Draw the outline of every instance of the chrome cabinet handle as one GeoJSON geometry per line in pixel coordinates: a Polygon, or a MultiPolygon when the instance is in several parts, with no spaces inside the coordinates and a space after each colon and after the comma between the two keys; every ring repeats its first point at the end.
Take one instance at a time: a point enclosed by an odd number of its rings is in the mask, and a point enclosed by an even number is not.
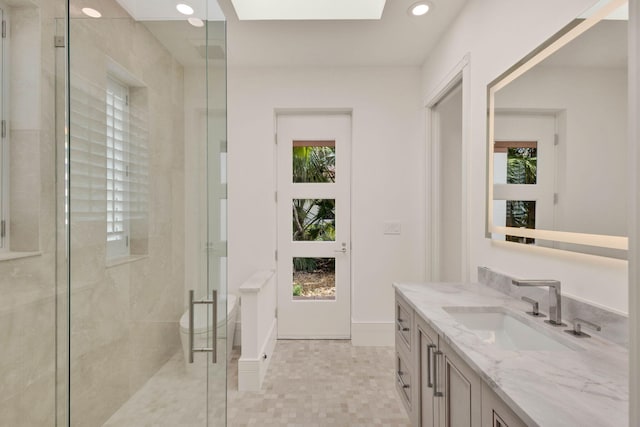
{"type": "Polygon", "coordinates": [[[434,385],[432,381],[431,372],[432,364],[433,366],[432,359],[432,354],[433,356],[432,349],[436,348],[436,344],[428,344],[427,347],[427,386],[432,389],[434,385]]]}
{"type": "Polygon", "coordinates": [[[404,326],[403,324],[403,320],[399,318],[396,321],[396,326],[397,324],[398,331],[406,332],[410,330],[410,328],[404,326]]]}
{"type": "Polygon", "coordinates": [[[407,389],[411,386],[405,383],[404,382],[402,378],[403,372],[401,371],[397,371],[397,380],[402,389],[407,389]]]}
{"type": "Polygon", "coordinates": [[[442,397],[443,393],[439,391],[438,390],[437,382],[438,378],[438,360],[437,356],[443,355],[443,351],[438,350],[434,352],[433,351],[434,359],[434,377],[433,381],[434,395],[436,397],[442,397]]]}
{"type": "Polygon", "coordinates": [[[207,352],[212,354],[212,363],[217,363],[217,354],[216,350],[217,344],[217,291],[213,290],[212,299],[195,301],[194,298],[194,290],[190,290],[189,293],[189,363],[194,363],[194,352],[207,352]],[[198,348],[194,348],[194,309],[197,304],[213,305],[213,319],[212,323],[213,333],[213,341],[211,347],[198,348]]]}

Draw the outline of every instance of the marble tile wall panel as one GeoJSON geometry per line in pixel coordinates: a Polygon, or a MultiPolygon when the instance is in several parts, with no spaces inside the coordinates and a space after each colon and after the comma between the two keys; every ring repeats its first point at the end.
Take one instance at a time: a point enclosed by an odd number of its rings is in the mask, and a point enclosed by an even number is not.
{"type": "MultiPolygon", "coordinates": [[[[588,334],[599,335],[608,340],[628,348],[629,343],[628,322],[628,317],[566,295],[562,295],[562,321],[570,326],[573,319],[580,318],[602,326],[602,332],[584,329],[588,334]]],[[[519,299],[524,295],[539,301],[541,311],[548,315],[549,299],[549,292],[547,288],[519,287],[512,285],[512,278],[527,279],[522,277],[513,276],[483,267],[478,267],[478,278],[480,282],[503,293],[519,299]]],[[[527,278],[530,279],[550,279],[547,277],[527,278]]]]}
{"type": "MultiPolygon", "coordinates": [[[[104,82],[106,56],[113,58],[152,88],[147,104],[157,106],[157,114],[149,125],[157,137],[153,142],[155,155],[150,168],[157,177],[168,176],[170,191],[159,185],[151,196],[160,212],[146,225],[149,235],[137,252],[150,254],[149,258],[135,263],[146,268],[133,268],[127,264],[107,268],[105,262],[105,224],[101,221],[74,223],[72,238],[72,373],[73,407],[79,409],[72,417],[73,425],[98,425],[114,411],[180,347],[177,322],[183,310],[183,246],[183,159],[182,68],[141,24],[134,23],[113,0],[96,1],[105,16],[122,18],[115,22],[107,20],[74,26],[76,49],[84,57],[73,70],[104,82]],[[142,308],[142,319],[133,320],[138,308],[142,308]],[[143,352],[143,346],[149,346],[150,352],[143,352]]],[[[42,256],[0,262],[0,341],[4,350],[0,355],[0,425],[25,426],[48,425],[55,417],[55,335],[64,343],[66,319],[62,314],[57,318],[60,330],[56,331],[55,306],[64,314],[66,305],[64,262],[59,262],[56,276],[56,250],[64,261],[64,245],[56,241],[55,132],[55,52],[51,43],[55,28],[54,17],[64,15],[64,1],[39,0],[20,3],[15,0],[16,14],[13,20],[16,52],[24,53],[13,62],[13,74],[18,77],[12,90],[13,108],[12,137],[21,147],[15,151],[14,181],[21,184],[14,193],[16,197],[30,195],[15,202],[15,237],[24,229],[24,237],[16,240],[19,250],[41,249],[42,256]],[[61,282],[56,293],[56,278],[61,282]]],[[[64,410],[65,372],[58,372],[61,409],[64,410]]],[[[58,355],[62,360],[67,357],[62,344],[58,355]]],[[[64,233],[56,235],[62,241],[64,233]]]]}
{"type": "MultiPolygon", "coordinates": [[[[10,199],[9,203],[10,211],[10,247],[12,251],[22,252],[39,251],[40,198],[33,196],[40,193],[41,186],[40,165],[40,132],[36,130],[11,130],[10,135],[10,199]]],[[[47,201],[51,204],[51,200],[47,201]]]]}
{"type": "Polygon", "coordinates": [[[99,90],[104,90],[108,61],[116,62],[145,87],[131,90],[132,103],[139,109],[147,109],[146,117],[148,130],[149,172],[148,217],[133,224],[132,254],[145,255],[133,261],[107,266],[105,249],[106,215],[97,215],[93,220],[72,222],[72,303],[71,328],[72,422],[76,425],[102,425],[111,414],[154,374],[180,347],[178,320],[183,313],[184,266],[184,167],[183,144],[184,136],[182,68],[148,31],[144,25],[134,22],[113,1],[103,0],[98,4],[105,20],[72,19],[71,32],[72,77],[90,82],[99,90]],[[93,356],[106,347],[111,360],[93,356]],[[104,377],[103,371],[113,370],[114,378],[104,377]]]}

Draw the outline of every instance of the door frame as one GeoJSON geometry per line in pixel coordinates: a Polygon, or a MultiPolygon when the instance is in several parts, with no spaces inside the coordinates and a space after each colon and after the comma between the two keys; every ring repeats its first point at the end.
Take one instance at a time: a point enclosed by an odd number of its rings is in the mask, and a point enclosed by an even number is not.
{"type": "MultiPolygon", "coordinates": [[[[278,217],[278,176],[279,172],[278,149],[278,118],[282,116],[310,116],[333,115],[345,115],[350,117],[350,122],[351,139],[348,150],[349,154],[348,188],[349,194],[349,216],[347,219],[349,226],[349,232],[347,237],[349,242],[349,260],[348,289],[350,301],[349,302],[349,338],[338,338],[351,340],[352,336],[354,294],[353,243],[353,196],[353,152],[354,138],[353,129],[354,115],[353,108],[314,108],[302,107],[300,108],[274,108],[273,117],[273,127],[274,131],[273,136],[273,180],[274,202],[273,206],[275,223],[273,239],[274,247],[275,280],[276,284],[275,296],[276,302],[276,319],[278,319],[278,309],[279,311],[278,298],[280,272],[277,267],[278,263],[278,238],[279,234],[278,217]]],[[[333,339],[329,338],[319,337],[314,339],[333,339]]]]}
{"type": "Polygon", "coordinates": [[[439,279],[439,253],[440,241],[442,237],[439,229],[440,219],[440,192],[441,176],[439,163],[441,150],[439,131],[437,124],[435,106],[449,94],[451,90],[460,85],[462,90],[462,120],[461,167],[462,174],[461,181],[461,269],[460,273],[462,281],[470,281],[470,242],[469,235],[471,216],[469,210],[470,202],[469,198],[470,178],[469,168],[470,138],[470,128],[468,124],[471,117],[470,110],[471,101],[470,80],[470,55],[466,54],[445,77],[442,81],[425,99],[424,104],[425,108],[426,168],[431,169],[426,172],[426,188],[429,193],[426,198],[426,212],[431,218],[427,220],[426,235],[426,252],[425,277],[433,281],[439,279]]]}

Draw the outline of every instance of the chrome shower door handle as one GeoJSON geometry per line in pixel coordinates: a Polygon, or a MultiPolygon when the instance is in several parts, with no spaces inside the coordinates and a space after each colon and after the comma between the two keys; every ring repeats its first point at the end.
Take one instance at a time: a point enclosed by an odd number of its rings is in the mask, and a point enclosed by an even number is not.
{"type": "Polygon", "coordinates": [[[217,353],[216,349],[217,345],[217,291],[213,290],[212,299],[208,299],[196,301],[194,299],[194,290],[190,290],[189,293],[189,363],[194,363],[194,352],[205,352],[212,353],[212,363],[217,363],[217,353]],[[212,347],[194,348],[194,309],[197,304],[213,305],[213,318],[212,322],[213,334],[212,347]]]}
{"type": "Polygon", "coordinates": [[[212,362],[213,364],[217,363],[217,329],[218,325],[217,318],[217,309],[218,311],[217,302],[218,298],[217,297],[217,292],[215,289],[212,293],[212,299],[210,303],[212,304],[212,327],[213,331],[211,357],[212,355],[212,362]]]}
{"type": "Polygon", "coordinates": [[[193,353],[194,353],[193,349],[194,343],[194,291],[189,289],[189,362],[191,365],[194,361],[193,353]]]}

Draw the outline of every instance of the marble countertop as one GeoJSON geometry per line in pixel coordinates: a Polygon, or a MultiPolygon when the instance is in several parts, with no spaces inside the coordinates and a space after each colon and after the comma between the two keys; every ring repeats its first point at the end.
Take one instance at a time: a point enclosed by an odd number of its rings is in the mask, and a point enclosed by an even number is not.
{"type": "Polygon", "coordinates": [[[556,426],[613,426],[618,427],[628,425],[628,349],[597,337],[579,339],[563,332],[571,327],[555,327],[544,323],[542,319],[526,315],[525,311],[530,311],[530,305],[478,283],[426,283],[418,284],[394,283],[394,287],[410,304],[419,315],[458,353],[525,423],[531,426],[549,427],[556,426]],[[541,332],[567,345],[570,349],[553,351],[507,350],[485,342],[475,333],[455,320],[443,307],[503,307],[511,314],[541,332]]]}

